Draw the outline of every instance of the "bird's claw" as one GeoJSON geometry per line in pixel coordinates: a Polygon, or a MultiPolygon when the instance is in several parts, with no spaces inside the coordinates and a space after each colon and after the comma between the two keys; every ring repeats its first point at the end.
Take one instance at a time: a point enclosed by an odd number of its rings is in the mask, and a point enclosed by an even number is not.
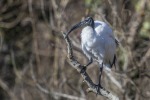
{"type": "Polygon", "coordinates": [[[99,93],[99,91],[101,87],[102,87],[100,83],[96,85],[96,91],[97,89],[96,97],[99,93]]]}
{"type": "Polygon", "coordinates": [[[86,71],[86,66],[83,66],[83,67],[80,72],[81,73],[82,73],[86,71]]]}

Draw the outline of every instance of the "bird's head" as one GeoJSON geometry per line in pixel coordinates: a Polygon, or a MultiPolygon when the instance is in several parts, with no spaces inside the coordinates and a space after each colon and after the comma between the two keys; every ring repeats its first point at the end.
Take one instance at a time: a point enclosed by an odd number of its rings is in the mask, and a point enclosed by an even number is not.
{"type": "Polygon", "coordinates": [[[91,26],[94,30],[94,21],[92,17],[88,17],[86,18],[82,21],[73,26],[68,32],[67,32],[65,37],[66,37],[74,30],[82,26],[91,26]]]}
{"type": "Polygon", "coordinates": [[[87,19],[86,17],[84,21],[81,22],[85,23],[84,26],[91,26],[94,30],[94,21],[92,17],[87,17],[87,19]]]}

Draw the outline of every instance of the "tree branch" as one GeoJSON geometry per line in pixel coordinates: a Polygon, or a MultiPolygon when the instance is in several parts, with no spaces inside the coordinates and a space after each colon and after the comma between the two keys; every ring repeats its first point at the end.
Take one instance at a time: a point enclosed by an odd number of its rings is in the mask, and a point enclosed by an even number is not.
{"type": "MultiPolygon", "coordinates": [[[[68,52],[68,57],[73,68],[75,68],[81,75],[84,80],[88,86],[89,88],[86,90],[89,92],[97,93],[97,90],[98,86],[93,83],[89,76],[85,71],[81,71],[83,67],[74,57],[73,54],[72,45],[70,40],[68,36],[66,38],[64,38],[67,44],[68,52]]],[[[112,92],[107,91],[105,88],[101,87],[100,86],[100,90],[99,88],[98,94],[103,96],[109,99],[110,100],[119,100],[119,98],[111,93],[112,92]]],[[[62,32],[63,36],[65,37],[66,35],[67,34],[62,32]]]]}

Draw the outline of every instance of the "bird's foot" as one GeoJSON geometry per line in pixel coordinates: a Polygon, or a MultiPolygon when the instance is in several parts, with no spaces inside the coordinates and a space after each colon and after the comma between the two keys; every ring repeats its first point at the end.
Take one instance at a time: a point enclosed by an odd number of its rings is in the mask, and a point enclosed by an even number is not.
{"type": "Polygon", "coordinates": [[[83,67],[80,72],[81,73],[82,73],[86,71],[86,66],[83,66],[83,67]]]}
{"type": "Polygon", "coordinates": [[[96,91],[97,89],[96,97],[98,95],[101,87],[102,87],[100,83],[96,85],[96,91]]]}

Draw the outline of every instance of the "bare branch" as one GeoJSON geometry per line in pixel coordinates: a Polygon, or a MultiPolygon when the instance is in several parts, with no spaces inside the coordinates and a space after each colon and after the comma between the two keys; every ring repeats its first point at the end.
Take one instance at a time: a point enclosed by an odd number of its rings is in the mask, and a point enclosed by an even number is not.
{"type": "MultiPolygon", "coordinates": [[[[86,100],[86,99],[82,97],[78,97],[73,95],[69,95],[64,93],[56,92],[51,90],[47,87],[43,87],[39,82],[38,84],[38,81],[36,77],[34,72],[32,63],[30,63],[31,65],[30,64],[31,69],[30,72],[31,70],[31,75],[34,82],[35,82],[35,86],[42,92],[46,94],[49,94],[55,98],[56,97],[61,97],[66,98],[70,100],[70,99],[73,100],[86,100]]],[[[1,85],[1,79],[0,81],[0,87],[1,85]]],[[[32,61],[32,60],[31,59],[31,61],[32,61]]]]}
{"type": "Polygon", "coordinates": [[[9,93],[8,94],[11,98],[11,100],[18,100],[17,97],[16,95],[15,97],[15,95],[10,89],[5,82],[1,79],[0,80],[0,87],[5,91],[7,92],[5,93],[9,93]]]}
{"type": "MultiPolygon", "coordinates": [[[[66,37],[65,40],[67,44],[68,52],[68,57],[73,68],[75,68],[81,75],[88,86],[89,88],[86,90],[89,92],[97,93],[97,90],[98,86],[93,83],[89,76],[86,72],[81,71],[83,67],[74,57],[73,54],[72,45],[70,40],[69,37],[66,37]]],[[[119,98],[111,93],[112,92],[107,91],[105,88],[101,87],[100,88],[98,92],[98,94],[103,96],[109,99],[110,100],[119,100],[119,98]]],[[[65,38],[66,34],[62,32],[62,33],[65,38]]]]}

